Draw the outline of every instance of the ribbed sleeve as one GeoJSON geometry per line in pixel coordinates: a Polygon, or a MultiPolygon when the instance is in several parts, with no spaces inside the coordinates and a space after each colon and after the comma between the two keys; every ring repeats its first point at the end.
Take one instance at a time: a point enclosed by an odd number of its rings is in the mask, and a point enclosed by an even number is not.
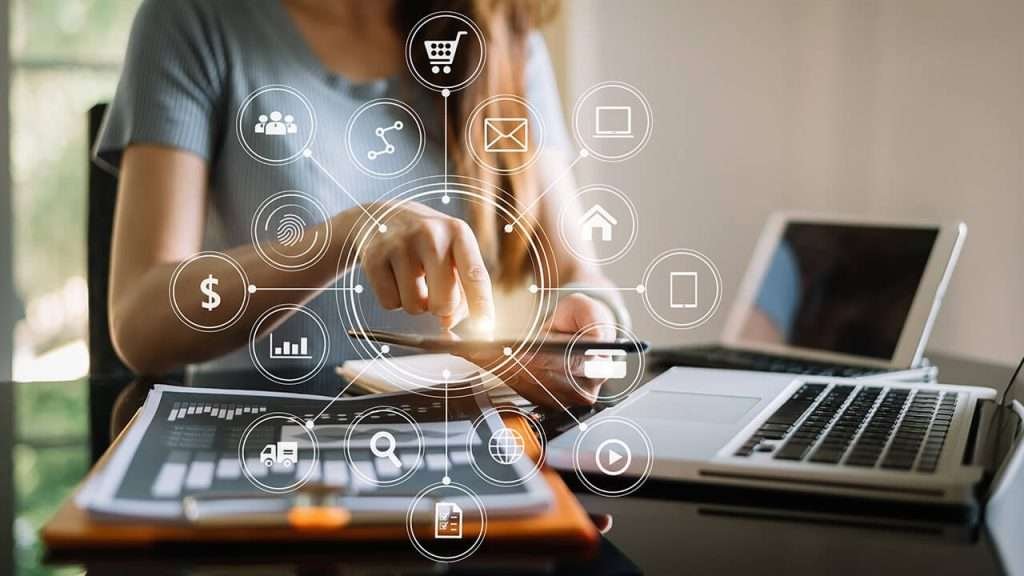
{"type": "Polygon", "coordinates": [[[139,9],[133,25],[121,78],[93,153],[99,163],[113,170],[118,169],[123,151],[129,144],[156,144],[190,151],[209,161],[213,155],[213,145],[223,125],[223,113],[217,108],[224,90],[223,55],[219,49],[216,17],[211,13],[205,13],[201,3],[184,0],[146,0],[139,9]]]}

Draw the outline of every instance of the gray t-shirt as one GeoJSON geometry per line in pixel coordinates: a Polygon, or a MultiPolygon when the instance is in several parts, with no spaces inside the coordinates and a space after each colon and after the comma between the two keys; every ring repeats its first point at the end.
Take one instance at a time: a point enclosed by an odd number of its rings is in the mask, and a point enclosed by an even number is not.
{"type": "MultiPolygon", "coordinates": [[[[378,200],[404,181],[443,173],[439,106],[440,96],[422,89],[407,75],[357,85],[323,67],[278,0],[146,0],[136,16],[119,85],[95,149],[95,160],[117,170],[123,149],[131,144],[160,144],[196,153],[210,164],[210,204],[204,249],[219,250],[251,243],[250,224],[260,203],[278,191],[298,190],[317,198],[330,215],[351,207],[354,203],[308,160],[303,159],[284,165],[267,165],[252,158],[239,142],[235,116],[249,94],[267,85],[286,85],[303,94],[317,115],[317,133],[310,147],[318,160],[360,203],[378,200]],[[345,126],[359,106],[378,98],[397,98],[416,110],[428,135],[423,156],[413,169],[397,178],[378,180],[356,169],[346,152],[345,126]]],[[[537,111],[546,129],[545,146],[570,150],[551,66],[541,37],[536,33],[530,38],[527,68],[527,99],[537,111]]],[[[331,333],[331,361],[318,377],[295,391],[335,393],[338,383],[330,366],[357,356],[345,333],[334,293],[324,293],[307,304],[327,325],[331,333]]],[[[411,329],[423,328],[427,318],[412,318],[401,312],[379,312],[379,306],[365,305],[363,310],[378,310],[378,316],[366,319],[376,326],[411,329]]],[[[252,369],[252,362],[245,348],[196,368],[204,369],[252,369]]],[[[274,331],[275,338],[294,341],[314,328],[299,314],[274,331]]],[[[387,135],[396,146],[415,146],[416,132],[404,129],[387,135]]],[[[446,207],[449,213],[462,214],[457,202],[446,207]]]]}

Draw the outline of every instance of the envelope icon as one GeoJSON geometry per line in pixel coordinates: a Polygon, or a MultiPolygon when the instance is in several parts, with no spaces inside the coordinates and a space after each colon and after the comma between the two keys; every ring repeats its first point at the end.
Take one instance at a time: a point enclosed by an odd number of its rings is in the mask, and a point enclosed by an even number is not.
{"type": "Polygon", "coordinates": [[[520,117],[501,118],[487,117],[484,120],[484,151],[489,152],[501,153],[508,152],[528,152],[528,119],[520,117]]]}

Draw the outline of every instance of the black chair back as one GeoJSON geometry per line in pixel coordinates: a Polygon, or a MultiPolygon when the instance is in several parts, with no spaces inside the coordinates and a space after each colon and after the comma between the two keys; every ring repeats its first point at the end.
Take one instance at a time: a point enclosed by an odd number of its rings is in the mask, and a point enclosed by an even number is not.
{"type": "Polygon", "coordinates": [[[89,293],[89,330],[90,374],[99,377],[122,377],[130,374],[130,370],[122,363],[113,346],[108,323],[108,297],[112,232],[117,192],[117,180],[114,175],[91,161],[91,150],[95,142],[107,108],[107,104],[97,104],[89,110],[89,128],[90,156],[87,160],[89,168],[88,199],[88,229],[87,278],[89,293]]]}
{"type": "Polygon", "coordinates": [[[117,192],[117,178],[91,161],[91,152],[107,109],[108,104],[97,104],[88,111],[88,123],[90,150],[86,160],[88,167],[87,279],[88,293],[90,369],[89,390],[90,449],[94,463],[111,443],[109,428],[113,406],[119,392],[132,377],[131,371],[123,364],[115,351],[110,334],[108,318],[108,296],[112,231],[117,192]]]}

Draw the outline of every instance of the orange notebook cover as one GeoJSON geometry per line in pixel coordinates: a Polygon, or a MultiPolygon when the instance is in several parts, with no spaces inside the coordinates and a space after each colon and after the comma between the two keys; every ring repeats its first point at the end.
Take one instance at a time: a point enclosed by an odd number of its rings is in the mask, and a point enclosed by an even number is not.
{"type": "MultiPolygon", "coordinates": [[[[351,525],[338,528],[279,526],[192,526],[185,524],[124,520],[96,520],[77,505],[72,494],[41,530],[41,539],[51,551],[123,548],[144,548],[164,543],[255,542],[337,541],[342,542],[377,541],[402,541],[408,538],[405,525],[351,525]]],[[[546,467],[540,472],[552,493],[552,505],[545,513],[517,518],[492,519],[487,522],[486,539],[489,546],[528,541],[554,547],[589,547],[598,543],[599,533],[578,501],[555,471],[546,467]]],[[[528,424],[519,417],[505,423],[532,440],[527,452],[534,458],[539,450],[528,424]]],[[[124,435],[123,431],[90,474],[104,465],[124,435]]],[[[471,532],[477,529],[472,521],[466,520],[466,530],[471,532]]],[[[422,535],[426,536],[431,526],[422,526],[422,535]]]]}

